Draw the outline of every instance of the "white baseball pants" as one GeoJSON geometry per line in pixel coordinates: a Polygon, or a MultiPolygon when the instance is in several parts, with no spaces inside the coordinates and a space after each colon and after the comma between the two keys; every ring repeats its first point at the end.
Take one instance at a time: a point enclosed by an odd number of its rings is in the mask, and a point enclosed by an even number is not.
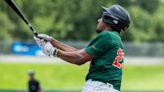
{"type": "Polygon", "coordinates": [[[88,80],[87,81],[82,90],[82,92],[121,92],[113,88],[113,85],[108,83],[104,83],[99,81],[94,81],[90,79],[88,80]]]}

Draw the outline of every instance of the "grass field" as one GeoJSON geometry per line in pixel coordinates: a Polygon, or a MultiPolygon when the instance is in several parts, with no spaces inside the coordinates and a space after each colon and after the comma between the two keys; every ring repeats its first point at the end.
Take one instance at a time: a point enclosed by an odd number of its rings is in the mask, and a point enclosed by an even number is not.
{"type": "MultiPolygon", "coordinates": [[[[67,64],[8,64],[0,63],[0,89],[6,89],[10,90],[15,89],[20,89],[25,90],[27,87],[28,76],[27,75],[27,71],[31,69],[35,71],[36,73],[36,77],[41,83],[42,88],[45,90],[53,89],[72,90],[80,90],[84,84],[85,82],[85,75],[87,74],[89,66],[88,65],[84,65],[80,67],[75,65],[67,64]]],[[[163,87],[164,79],[164,72],[163,74],[164,69],[163,65],[160,65],[156,66],[125,66],[123,77],[122,90],[164,90],[164,85],[163,87]]]]}

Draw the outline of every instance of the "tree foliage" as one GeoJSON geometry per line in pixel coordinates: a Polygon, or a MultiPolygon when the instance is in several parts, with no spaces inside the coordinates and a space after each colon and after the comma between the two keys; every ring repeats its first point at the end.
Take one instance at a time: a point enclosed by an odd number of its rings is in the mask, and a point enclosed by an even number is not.
{"type": "MultiPolygon", "coordinates": [[[[108,7],[111,5],[115,4],[119,4],[125,7],[129,12],[131,16],[132,22],[132,24],[129,30],[122,35],[124,41],[139,41],[137,42],[146,41],[150,42],[155,41],[164,41],[164,24],[162,23],[164,20],[163,14],[164,10],[164,3],[159,0],[103,0],[45,0],[15,0],[15,1],[28,19],[33,25],[39,33],[45,33],[50,35],[60,40],[89,40],[93,38],[96,34],[95,30],[96,30],[97,21],[101,16],[101,14],[102,10],[100,6],[104,6],[108,7]]],[[[5,4],[3,0],[1,0],[0,3],[0,38],[1,40],[5,39],[12,40],[32,40],[32,35],[26,24],[5,4]]]]}

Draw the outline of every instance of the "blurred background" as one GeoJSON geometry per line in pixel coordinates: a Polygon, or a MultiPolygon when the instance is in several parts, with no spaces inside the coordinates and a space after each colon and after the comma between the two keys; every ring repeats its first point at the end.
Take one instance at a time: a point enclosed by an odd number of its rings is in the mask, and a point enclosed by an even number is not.
{"type": "MultiPolygon", "coordinates": [[[[164,85],[163,87],[164,79],[164,66],[164,22],[164,0],[14,0],[24,14],[32,24],[39,33],[44,33],[50,35],[64,43],[80,49],[88,45],[89,41],[95,37],[96,37],[96,29],[97,21],[100,17],[102,11],[101,6],[105,6],[108,7],[114,4],[119,4],[126,8],[129,12],[132,19],[132,23],[128,31],[121,34],[124,44],[126,52],[125,63],[122,86],[121,90],[124,92],[138,92],[140,91],[155,92],[159,91],[164,92],[164,85]]],[[[17,15],[11,8],[9,8],[3,0],[0,0],[0,92],[27,92],[28,80],[28,71],[31,70],[35,71],[36,78],[40,83],[43,92],[80,92],[81,89],[85,82],[85,76],[88,71],[89,67],[88,63],[80,67],[66,63],[62,60],[58,58],[50,58],[45,56],[35,43],[33,39],[33,35],[28,27],[17,15]]]]}

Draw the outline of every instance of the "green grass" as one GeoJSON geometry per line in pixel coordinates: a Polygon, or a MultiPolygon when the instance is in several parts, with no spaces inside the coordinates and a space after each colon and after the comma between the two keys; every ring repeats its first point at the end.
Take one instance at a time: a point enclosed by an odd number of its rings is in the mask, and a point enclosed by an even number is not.
{"type": "MultiPolygon", "coordinates": [[[[27,71],[31,69],[35,71],[36,73],[36,77],[41,83],[42,88],[45,89],[63,89],[61,90],[68,89],[81,89],[85,82],[85,77],[88,71],[89,66],[87,65],[79,66],[68,64],[8,64],[0,63],[0,89],[26,89],[27,85],[28,78],[27,71]]],[[[164,90],[163,84],[164,82],[164,67],[161,65],[157,65],[159,66],[125,66],[123,77],[122,90],[164,90]]]]}
{"type": "Polygon", "coordinates": [[[85,82],[85,75],[87,74],[88,66],[84,66],[80,67],[74,65],[66,64],[2,64],[1,62],[0,67],[0,75],[1,73],[0,80],[0,89],[26,89],[28,78],[27,71],[31,69],[35,71],[36,73],[36,78],[41,82],[41,86],[45,89],[80,89],[85,82]]]}
{"type": "Polygon", "coordinates": [[[122,89],[125,90],[164,90],[164,84],[163,86],[164,80],[164,69],[163,65],[158,65],[154,66],[125,66],[125,68],[123,78],[122,89]]]}

